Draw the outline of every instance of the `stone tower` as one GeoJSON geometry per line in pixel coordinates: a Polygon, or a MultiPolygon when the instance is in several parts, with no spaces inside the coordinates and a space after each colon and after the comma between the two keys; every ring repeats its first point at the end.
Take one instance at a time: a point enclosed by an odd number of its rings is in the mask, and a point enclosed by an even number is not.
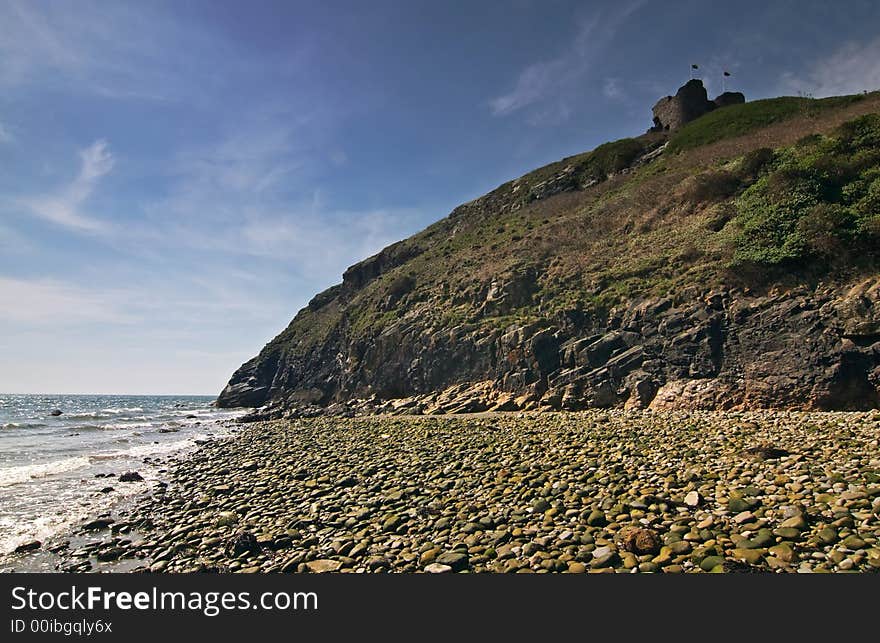
{"type": "Polygon", "coordinates": [[[725,92],[712,101],[708,99],[707,92],[701,80],[697,79],[692,79],[679,88],[675,96],[667,96],[659,100],[653,107],[653,119],[654,125],[651,131],[672,131],[693,120],[717,108],[746,102],[744,95],[738,92],[725,92]]]}

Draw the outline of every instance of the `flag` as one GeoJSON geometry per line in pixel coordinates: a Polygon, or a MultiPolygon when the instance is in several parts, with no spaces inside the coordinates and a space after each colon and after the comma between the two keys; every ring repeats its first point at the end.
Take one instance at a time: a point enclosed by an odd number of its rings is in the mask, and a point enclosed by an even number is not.
{"type": "Polygon", "coordinates": [[[693,64],[692,63],[691,68],[695,70],[699,68],[697,64],[693,64]]]}
{"type": "Polygon", "coordinates": [[[732,76],[731,75],[729,72],[725,71],[723,72],[723,76],[728,77],[732,76]]]}

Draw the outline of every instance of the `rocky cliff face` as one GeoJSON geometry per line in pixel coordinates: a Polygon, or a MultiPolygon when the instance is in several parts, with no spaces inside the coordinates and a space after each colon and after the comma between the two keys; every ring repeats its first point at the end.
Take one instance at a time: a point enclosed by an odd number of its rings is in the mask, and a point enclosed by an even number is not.
{"type": "Polygon", "coordinates": [[[479,328],[424,329],[415,324],[397,324],[371,340],[326,346],[310,359],[291,362],[268,355],[244,364],[221,395],[223,404],[253,406],[275,402],[279,410],[306,409],[310,405],[333,406],[333,411],[446,413],[546,408],[572,410],[597,407],[672,409],[753,409],[757,408],[868,409],[880,405],[880,279],[871,278],[848,287],[787,290],[757,297],[741,291],[718,290],[679,299],[665,298],[643,300],[612,310],[609,316],[583,326],[528,325],[487,332],[479,328]],[[334,352],[344,360],[326,360],[334,352]]]}
{"type": "MultiPolygon", "coordinates": [[[[433,226],[346,270],[342,283],[316,296],[263,351],[236,371],[217,401],[222,406],[264,407],[258,417],[330,413],[455,413],[497,410],[621,407],[633,409],[863,409],[880,407],[880,274],[876,262],[880,225],[870,188],[880,142],[880,119],[847,122],[879,110],[880,97],[873,96],[818,111],[826,103],[806,103],[805,118],[754,130],[735,138],[667,157],[667,134],[657,133],[609,144],[533,172],[459,208],[433,226]],[[817,190],[813,202],[805,202],[794,161],[832,167],[827,152],[866,159],[835,191],[817,190]],[[849,207],[855,218],[844,233],[834,229],[844,212],[849,207]]],[[[754,102],[750,104],[748,123],[756,122],[754,102]]]]}

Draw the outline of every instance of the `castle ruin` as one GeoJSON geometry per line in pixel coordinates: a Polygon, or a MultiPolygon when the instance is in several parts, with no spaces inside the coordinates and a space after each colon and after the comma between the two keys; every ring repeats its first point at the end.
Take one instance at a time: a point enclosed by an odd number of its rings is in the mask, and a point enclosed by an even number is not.
{"type": "Polygon", "coordinates": [[[707,92],[701,80],[697,79],[692,79],[679,88],[675,96],[667,96],[659,100],[652,109],[654,126],[648,131],[672,131],[693,120],[715,109],[737,104],[745,103],[745,96],[739,92],[724,92],[710,102],[707,92]]]}

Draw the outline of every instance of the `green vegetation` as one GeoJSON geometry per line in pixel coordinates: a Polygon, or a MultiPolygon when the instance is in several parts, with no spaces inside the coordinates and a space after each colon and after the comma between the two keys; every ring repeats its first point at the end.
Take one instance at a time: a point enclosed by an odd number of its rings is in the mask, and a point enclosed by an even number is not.
{"type": "Polygon", "coordinates": [[[799,116],[814,116],[831,109],[838,108],[864,99],[864,94],[820,99],[814,99],[798,97],[784,97],[755,101],[721,108],[683,126],[671,136],[668,152],[680,152],[725,139],[743,135],[763,127],[799,116]]]}
{"type": "Polygon", "coordinates": [[[738,228],[733,259],[734,265],[753,264],[772,266],[819,258],[833,259],[847,252],[876,251],[880,230],[880,116],[874,114],[846,123],[831,137],[813,137],[780,153],[767,172],[742,194],[736,202],[738,213],[732,223],[738,228]]]}
{"type": "MultiPolygon", "coordinates": [[[[522,177],[519,181],[533,186],[553,178],[568,169],[573,180],[585,183],[592,181],[604,181],[608,175],[615,173],[631,165],[634,160],[662,142],[662,137],[650,134],[634,138],[627,138],[603,144],[588,152],[566,158],[538,169],[522,177]]],[[[503,185],[501,189],[511,186],[514,182],[503,185]]]]}
{"type": "Polygon", "coordinates": [[[502,333],[512,325],[534,324],[561,325],[606,314],[621,303],[642,297],[667,296],[678,298],[731,282],[758,287],[816,278],[831,280],[858,270],[876,270],[880,238],[880,94],[820,100],[783,98],[718,109],[674,133],[667,151],[648,164],[633,163],[668,139],[664,132],[615,141],[537,169],[455,209],[452,214],[401,243],[398,251],[410,258],[356,288],[339,285],[318,296],[264,352],[282,349],[286,355],[325,359],[324,347],[349,342],[368,347],[384,333],[390,342],[436,332],[480,328],[502,333]],[[699,147],[732,136],[739,136],[736,146],[699,147]],[[784,127],[764,127],[784,121],[784,127]]]}
{"type": "Polygon", "coordinates": [[[627,167],[637,158],[648,151],[650,139],[642,138],[638,139],[629,138],[602,144],[587,155],[584,160],[582,174],[596,180],[604,180],[608,175],[619,171],[627,167]]]}

